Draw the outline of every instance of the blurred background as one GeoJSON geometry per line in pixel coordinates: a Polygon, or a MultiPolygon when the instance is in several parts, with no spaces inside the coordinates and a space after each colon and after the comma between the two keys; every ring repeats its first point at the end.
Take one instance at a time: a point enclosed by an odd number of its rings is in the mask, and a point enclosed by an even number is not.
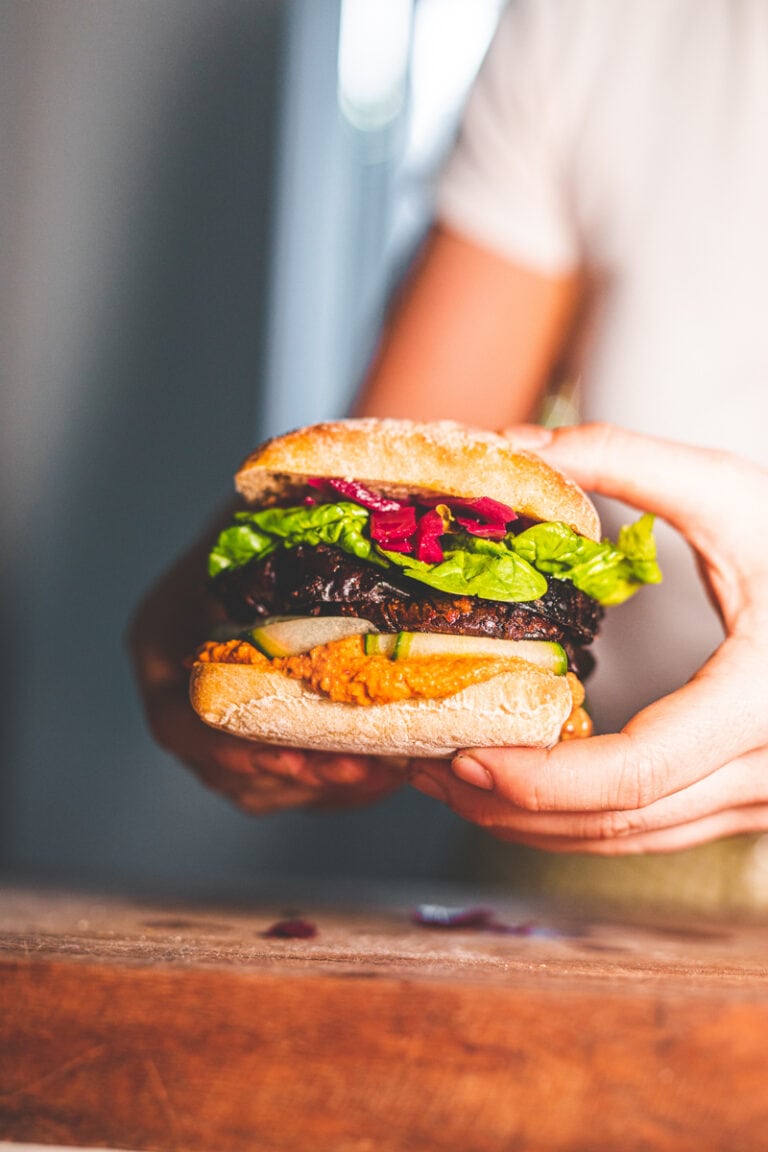
{"type": "Polygon", "coordinates": [[[453,134],[461,105],[495,27],[501,0],[6,0],[0,7],[0,374],[0,532],[0,623],[5,658],[0,666],[0,867],[13,876],[110,885],[241,891],[274,875],[454,878],[462,867],[462,832],[455,817],[424,797],[405,791],[374,810],[336,815],[290,814],[257,819],[242,816],[155,747],[145,728],[122,642],[127,621],[144,588],[196,534],[229,493],[234,466],[263,436],[344,411],[372,348],[386,301],[429,218],[431,177],[453,134]]]}

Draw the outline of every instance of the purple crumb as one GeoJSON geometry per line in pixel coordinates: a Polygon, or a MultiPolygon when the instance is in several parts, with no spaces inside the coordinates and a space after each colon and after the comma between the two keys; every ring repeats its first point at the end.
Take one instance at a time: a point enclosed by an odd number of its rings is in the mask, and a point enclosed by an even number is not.
{"type": "Polygon", "coordinates": [[[417,907],[411,918],[415,924],[429,928],[444,929],[474,929],[491,933],[524,936],[538,934],[539,930],[538,925],[533,921],[527,921],[511,924],[498,920],[493,910],[482,907],[450,907],[428,904],[417,907]]]}
{"type": "Polygon", "coordinates": [[[448,929],[457,928],[477,928],[486,929],[494,916],[492,910],[481,907],[449,907],[438,905],[427,904],[418,906],[412,916],[413,922],[419,925],[432,928],[448,929]]]}
{"type": "Polygon", "coordinates": [[[310,921],[302,919],[287,919],[278,921],[271,925],[262,935],[267,938],[300,939],[307,939],[315,937],[318,931],[316,925],[310,921]]]}

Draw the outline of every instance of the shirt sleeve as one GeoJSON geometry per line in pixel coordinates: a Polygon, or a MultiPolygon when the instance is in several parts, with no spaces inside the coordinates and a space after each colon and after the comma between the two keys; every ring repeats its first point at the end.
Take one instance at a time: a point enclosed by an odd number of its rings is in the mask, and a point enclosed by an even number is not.
{"type": "Polygon", "coordinates": [[[551,62],[553,38],[557,35],[557,10],[541,0],[513,0],[505,10],[470,95],[456,142],[436,186],[436,218],[455,230],[517,262],[554,274],[573,270],[579,263],[579,241],[568,202],[558,118],[558,88],[551,62]]]}

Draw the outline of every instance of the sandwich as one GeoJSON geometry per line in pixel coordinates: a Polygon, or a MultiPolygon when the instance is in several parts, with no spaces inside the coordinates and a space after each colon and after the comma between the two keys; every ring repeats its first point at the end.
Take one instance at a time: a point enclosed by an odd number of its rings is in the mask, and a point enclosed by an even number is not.
{"type": "Polygon", "coordinates": [[[547,748],[562,739],[591,733],[582,684],[593,664],[590,648],[606,606],[621,603],[642,585],[660,580],[650,515],[621,530],[616,545],[601,539],[598,511],[580,487],[532,453],[516,450],[505,437],[449,422],[419,423],[403,420],[349,419],[306,427],[267,441],[241,465],[235,481],[244,505],[214,543],[209,559],[209,588],[222,610],[224,628],[201,645],[191,660],[190,694],[193,707],[208,724],[251,740],[286,746],[391,756],[448,756],[465,747],[524,745],[547,748]]]}

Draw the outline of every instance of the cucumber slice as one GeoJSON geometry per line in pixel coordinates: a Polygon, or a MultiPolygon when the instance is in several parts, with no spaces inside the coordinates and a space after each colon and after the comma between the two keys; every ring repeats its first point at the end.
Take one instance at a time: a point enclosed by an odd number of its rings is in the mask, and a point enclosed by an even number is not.
{"type": "Polygon", "coordinates": [[[275,619],[248,631],[245,635],[262,653],[271,658],[301,654],[317,646],[358,634],[370,633],[375,627],[370,621],[354,617],[286,617],[281,619],[275,619]]]}
{"type": "Polygon", "coordinates": [[[392,656],[397,638],[399,634],[384,634],[372,632],[364,636],[364,651],[366,655],[381,655],[392,656]]]}
{"type": "Polygon", "coordinates": [[[414,634],[409,632],[400,632],[395,634],[387,634],[375,633],[367,635],[364,642],[364,650],[367,655],[385,655],[394,659],[403,659],[407,657],[410,649],[411,639],[414,634]]]}
{"type": "Polygon", "coordinates": [[[364,647],[366,655],[385,655],[395,660],[433,656],[485,656],[497,658],[514,657],[533,663],[557,675],[564,675],[567,671],[567,656],[562,646],[556,642],[528,640],[514,641],[454,634],[401,632],[396,634],[371,633],[365,636],[364,647]]]}
{"type": "Polygon", "coordinates": [[[454,635],[438,633],[407,633],[401,632],[392,640],[392,659],[415,658],[437,655],[461,656],[516,657],[537,665],[558,675],[564,675],[567,670],[567,656],[562,646],[557,642],[529,640],[514,641],[464,635],[454,635]]]}
{"type": "Polygon", "coordinates": [[[418,634],[402,631],[396,635],[393,647],[392,658],[396,660],[401,660],[418,653],[413,653],[413,638],[418,634]]]}

